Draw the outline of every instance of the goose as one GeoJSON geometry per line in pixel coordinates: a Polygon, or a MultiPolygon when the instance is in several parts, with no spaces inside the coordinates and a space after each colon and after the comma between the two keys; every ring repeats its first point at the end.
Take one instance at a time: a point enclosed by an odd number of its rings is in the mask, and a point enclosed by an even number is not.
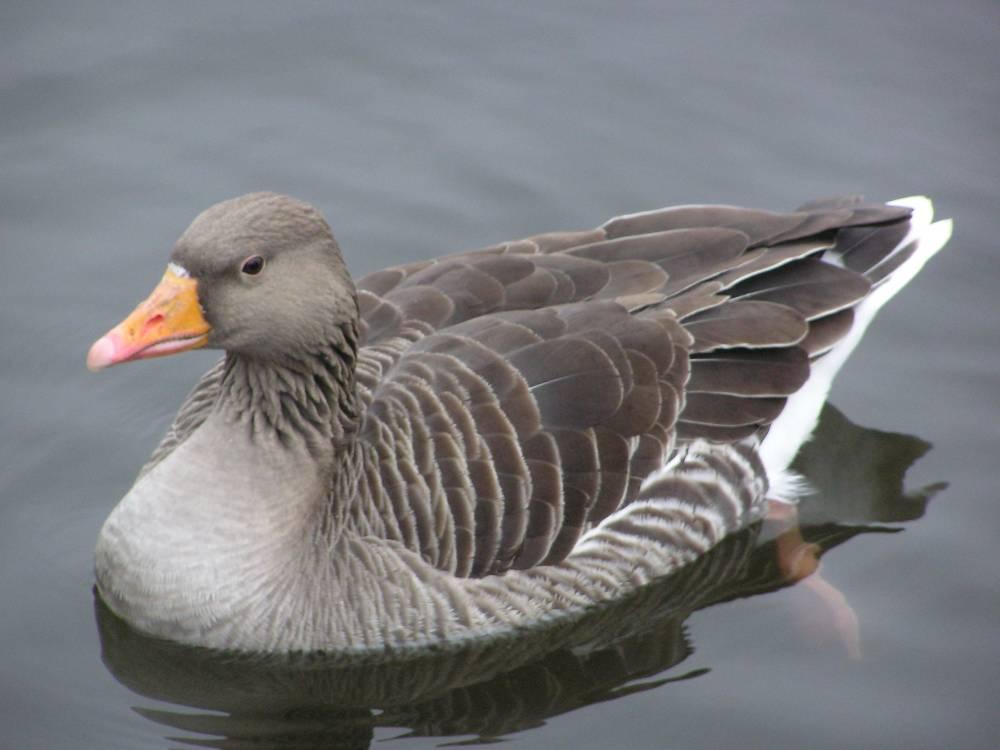
{"type": "Polygon", "coordinates": [[[788,466],[813,429],[834,376],[877,312],[951,237],[951,220],[933,222],[932,204],[922,196],[873,205],[853,196],[815,201],[785,213],[718,205],[683,205],[613,218],[596,229],[550,233],[378,271],[353,282],[329,225],[313,206],[285,195],[261,191],[219,203],[199,214],[175,244],[160,284],[124,321],[93,343],[86,359],[91,370],[208,346],[225,354],[197,383],[165,436],[100,530],[94,559],[97,593],[115,614],[143,633],[195,646],[247,652],[396,652],[513,634],[611,602],[685,565],[764,515],[770,500],[793,502],[802,486],[788,466]]]}

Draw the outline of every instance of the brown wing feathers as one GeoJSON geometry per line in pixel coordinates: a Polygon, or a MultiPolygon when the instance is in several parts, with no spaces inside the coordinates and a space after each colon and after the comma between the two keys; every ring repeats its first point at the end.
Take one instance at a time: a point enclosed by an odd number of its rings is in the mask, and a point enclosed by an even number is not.
{"type": "Polygon", "coordinates": [[[906,230],[907,210],[833,201],[782,214],[729,207],[685,206],[612,220],[596,231],[551,234],[373,274],[359,282],[363,341],[358,380],[370,405],[362,435],[382,456],[372,489],[396,518],[386,532],[443,569],[474,576],[563,560],[584,531],[637,496],[642,479],[662,465],[679,439],[737,440],[767,427],[809,375],[809,358],[825,352],[850,329],[853,307],[898,259],[892,252],[906,230]],[[833,245],[837,264],[825,260],[833,245]]]}

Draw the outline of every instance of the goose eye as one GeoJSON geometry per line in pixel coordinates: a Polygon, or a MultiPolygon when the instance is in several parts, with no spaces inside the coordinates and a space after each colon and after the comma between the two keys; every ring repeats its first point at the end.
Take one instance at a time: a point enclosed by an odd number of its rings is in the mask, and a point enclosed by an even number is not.
{"type": "Polygon", "coordinates": [[[264,264],[264,259],[260,256],[251,256],[244,261],[241,267],[242,274],[253,275],[259,274],[263,270],[264,264]]]}

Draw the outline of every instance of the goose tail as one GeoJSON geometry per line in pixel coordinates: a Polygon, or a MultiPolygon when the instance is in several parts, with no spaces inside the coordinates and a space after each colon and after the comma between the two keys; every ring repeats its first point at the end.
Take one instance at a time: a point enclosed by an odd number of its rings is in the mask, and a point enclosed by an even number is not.
{"type": "Polygon", "coordinates": [[[857,345],[880,309],[908,283],[912,280],[930,258],[943,248],[951,236],[953,228],[952,219],[933,221],[933,203],[923,195],[892,200],[888,204],[912,209],[908,230],[889,252],[881,254],[870,265],[865,262],[864,252],[851,252],[870,244],[871,233],[880,230],[869,227],[841,231],[829,261],[862,272],[872,283],[872,290],[854,309],[854,320],[849,332],[834,346],[813,361],[809,378],[800,390],[790,397],[783,411],[771,426],[760,448],[760,456],[767,472],[771,496],[776,499],[793,500],[808,490],[803,480],[788,469],[800,448],[811,436],[835,376],[857,345]]]}

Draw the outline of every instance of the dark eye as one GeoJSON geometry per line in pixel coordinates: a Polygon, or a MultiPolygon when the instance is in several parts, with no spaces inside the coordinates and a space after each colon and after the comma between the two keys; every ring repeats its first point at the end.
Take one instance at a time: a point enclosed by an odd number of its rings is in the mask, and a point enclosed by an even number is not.
{"type": "Polygon", "coordinates": [[[264,259],[260,256],[251,256],[244,261],[241,267],[242,273],[249,275],[255,275],[260,273],[264,267],[264,259]]]}

